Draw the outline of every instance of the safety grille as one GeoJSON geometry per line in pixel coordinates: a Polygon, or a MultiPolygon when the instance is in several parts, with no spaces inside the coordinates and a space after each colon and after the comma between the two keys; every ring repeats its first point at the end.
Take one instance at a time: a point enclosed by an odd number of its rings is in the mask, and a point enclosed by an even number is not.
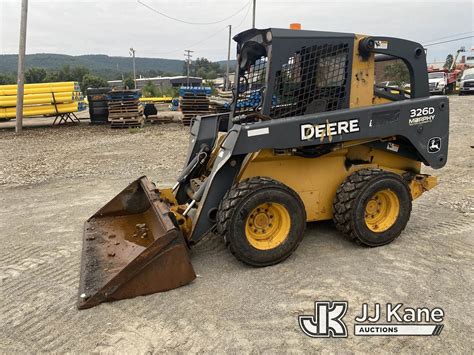
{"type": "Polygon", "coordinates": [[[254,64],[249,66],[239,77],[238,94],[235,111],[241,113],[248,111],[253,111],[262,105],[262,89],[265,85],[266,67],[268,61],[266,56],[262,56],[260,59],[256,60],[254,64]]]}
{"type": "Polygon", "coordinates": [[[346,102],[347,96],[349,57],[349,44],[325,44],[308,47],[303,47],[292,56],[288,60],[276,74],[273,93],[271,118],[281,118],[320,112],[331,111],[343,108],[346,102]]]}

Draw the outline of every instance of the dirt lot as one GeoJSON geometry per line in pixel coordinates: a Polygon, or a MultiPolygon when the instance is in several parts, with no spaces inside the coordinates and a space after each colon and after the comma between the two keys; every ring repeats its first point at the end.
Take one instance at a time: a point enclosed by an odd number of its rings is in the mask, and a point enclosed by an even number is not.
{"type": "Polygon", "coordinates": [[[200,351],[267,352],[290,350],[296,352],[389,352],[472,353],[473,293],[474,176],[473,171],[474,97],[452,97],[451,102],[451,132],[448,165],[437,173],[441,184],[415,202],[410,223],[402,236],[390,245],[374,249],[359,247],[340,236],[330,222],[309,224],[304,240],[295,254],[282,264],[264,269],[249,268],[236,261],[228,252],[220,239],[212,236],[193,249],[192,261],[200,277],[188,286],[166,293],[106,304],[84,311],[77,311],[75,305],[79,271],[83,222],[128,183],[140,175],[147,175],[161,186],[171,185],[183,163],[188,130],[177,125],[147,127],[139,133],[90,126],[29,129],[19,138],[11,130],[0,133],[0,351],[115,352],[196,352],[200,351]],[[442,307],[446,314],[443,333],[436,337],[356,337],[352,335],[353,320],[363,302],[403,303],[407,306],[442,307]],[[299,330],[297,319],[298,314],[313,314],[314,300],[348,300],[349,310],[346,319],[350,335],[348,339],[311,339],[299,330]]]}

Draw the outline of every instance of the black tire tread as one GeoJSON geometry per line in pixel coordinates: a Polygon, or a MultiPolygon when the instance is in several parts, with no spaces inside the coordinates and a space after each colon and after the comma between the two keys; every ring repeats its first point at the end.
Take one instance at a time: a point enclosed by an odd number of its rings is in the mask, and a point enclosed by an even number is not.
{"type": "MultiPolygon", "coordinates": [[[[280,188],[293,194],[296,194],[290,188],[276,180],[266,177],[257,176],[259,177],[253,177],[242,181],[234,186],[227,192],[219,205],[217,217],[217,223],[216,225],[217,233],[222,236],[228,250],[240,261],[249,264],[248,260],[243,260],[235,251],[226,236],[229,230],[234,211],[234,207],[238,205],[239,203],[253,192],[265,187],[269,187],[280,188]]],[[[292,249],[295,251],[299,243],[292,249]]],[[[281,261],[275,261],[274,264],[275,264],[281,261]]]]}
{"type": "MultiPolygon", "coordinates": [[[[352,217],[354,202],[358,195],[360,190],[374,179],[378,177],[382,174],[392,174],[395,176],[400,177],[397,175],[378,168],[371,168],[369,169],[362,169],[355,172],[346,177],[346,178],[336,191],[336,195],[333,204],[333,220],[337,230],[341,232],[344,236],[350,240],[356,241],[358,244],[362,244],[359,240],[352,225],[353,221],[352,217]]],[[[404,181],[401,177],[400,181],[404,181]]],[[[411,204],[410,206],[410,213],[411,211],[411,204]]]]}

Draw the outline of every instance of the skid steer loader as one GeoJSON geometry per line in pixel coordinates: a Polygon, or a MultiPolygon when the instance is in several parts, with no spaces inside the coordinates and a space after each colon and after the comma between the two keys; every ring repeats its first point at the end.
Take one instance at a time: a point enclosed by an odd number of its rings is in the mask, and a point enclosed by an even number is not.
{"type": "Polygon", "coordinates": [[[127,187],[85,223],[81,277],[78,304],[79,309],[92,307],[100,303],[173,289],[191,282],[196,276],[190,261],[188,250],[212,230],[221,235],[232,254],[245,264],[260,267],[282,262],[297,248],[303,237],[306,222],[332,219],[343,234],[363,245],[374,247],[389,243],[400,235],[409,220],[413,200],[437,184],[435,177],[420,173],[422,164],[438,169],[447,164],[449,111],[447,97],[430,97],[425,52],[421,44],[396,38],[366,36],[357,34],[269,28],[248,30],[237,35],[237,71],[231,113],[197,117],[192,125],[185,167],[172,188],[160,189],[143,176],[127,187]],[[410,91],[375,86],[381,66],[390,59],[406,64],[410,79],[410,91]]]}

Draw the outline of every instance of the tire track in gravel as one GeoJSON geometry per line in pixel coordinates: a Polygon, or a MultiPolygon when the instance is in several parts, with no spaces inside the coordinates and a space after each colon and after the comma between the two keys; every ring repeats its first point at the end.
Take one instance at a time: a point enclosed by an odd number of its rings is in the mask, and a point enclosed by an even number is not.
{"type": "Polygon", "coordinates": [[[23,254],[24,257],[29,257],[36,253],[44,248],[40,245],[29,245],[24,247],[17,245],[19,244],[14,245],[4,244],[3,249],[4,250],[9,252],[0,256],[0,265],[4,265],[7,263],[18,261],[18,254],[23,254]]]}
{"type": "MultiPolygon", "coordinates": [[[[33,279],[32,282],[27,282],[31,280],[22,280],[22,282],[18,282],[14,280],[9,280],[9,282],[5,282],[6,286],[2,287],[2,292],[10,293],[15,292],[28,292],[41,285],[47,281],[61,281],[54,278],[63,273],[69,273],[71,272],[78,273],[79,267],[78,269],[79,261],[72,257],[65,262],[69,265],[75,265],[74,270],[69,269],[64,267],[65,264],[58,265],[53,263],[48,264],[44,265],[40,268],[36,269],[32,269],[30,273],[21,275],[29,277],[27,279],[33,279]],[[50,275],[53,278],[49,279],[50,275]]],[[[12,299],[10,300],[13,302],[16,300],[12,299]]]]}
{"type": "Polygon", "coordinates": [[[43,293],[38,294],[38,285],[35,285],[25,292],[20,293],[24,300],[33,307],[28,313],[12,314],[9,320],[9,331],[15,335],[15,338],[21,338],[23,343],[27,343],[34,347],[42,347],[47,345],[46,339],[49,334],[54,334],[55,337],[62,338],[60,337],[70,338],[70,334],[64,333],[57,334],[53,331],[57,324],[77,324],[72,320],[79,315],[75,308],[75,287],[77,283],[77,275],[72,275],[71,271],[77,269],[72,266],[77,265],[75,261],[71,261],[70,263],[66,264],[66,268],[59,270],[53,267],[49,271],[45,277],[51,285],[56,285],[47,290],[47,294],[43,293]],[[66,298],[63,293],[64,289],[68,290],[66,298]],[[20,319],[20,322],[15,324],[16,319],[20,319]]]}
{"type": "MultiPolygon", "coordinates": [[[[62,263],[53,262],[40,264],[39,267],[28,270],[30,271],[19,276],[22,277],[21,283],[20,281],[11,279],[6,281],[1,289],[2,291],[10,294],[14,292],[20,292],[24,295],[38,287],[44,284],[53,286],[57,285],[61,285],[62,281],[63,281],[60,276],[64,274],[66,275],[74,273],[74,274],[78,273],[79,260],[76,258],[78,253],[71,253],[62,263]],[[53,280],[54,284],[48,284],[53,280]]],[[[58,261],[56,258],[51,261],[58,261]]],[[[12,299],[10,300],[14,302],[16,300],[12,299]]]]}
{"type": "MultiPolygon", "coordinates": [[[[60,266],[52,264],[40,271],[31,274],[31,281],[20,283],[13,283],[3,291],[9,296],[4,298],[7,300],[0,305],[0,311],[5,315],[9,322],[13,322],[18,318],[23,318],[23,315],[18,313],[14,306],[19,298],[33,305],[33,312],[39,308],[42,304],[42,300],[37,300],[38,295],[44,290],[49,292],[58,288],[61,289],[66,285],[71,287],[77,283],[78,277],[78,263],[72,259],[60,266]],[[34,280],[42,280],[39,282],[34,282],[34,280]]],[[[65,297],[60,297],[61,300],[65,297]]]]}
{"type": "Polygon", "coordinates": [[[19,278],[23,273],[40,268],[44,264],[51,264],[57,262],[58,259],[67,258],[77,254],[81,247],[78,243],[71,243],[66,246],[61,246],[52,251],[48,250],[40,251],[47,246],[38,246],[31,249],[27,249],[24,251],[20,249],[20,253],[12,253],[9,258],[4,258],[3,264],[7,260],[15,260],[15,263],[0,266],[0,283],[2,284],[7,280],[13,278],[19,278]],[[33,258],[32,254],[39,254],[33,258]]]}

